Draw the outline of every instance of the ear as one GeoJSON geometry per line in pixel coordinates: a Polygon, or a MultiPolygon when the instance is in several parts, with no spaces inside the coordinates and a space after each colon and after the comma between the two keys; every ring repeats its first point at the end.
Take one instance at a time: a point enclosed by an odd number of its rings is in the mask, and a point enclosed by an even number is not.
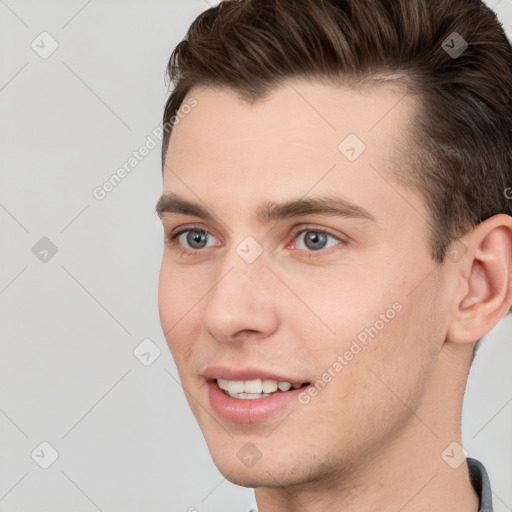
{"type": "Polygon", "coordinates": [[[456,272],[463,277],[461,284],[458,288],[459,292],[454,295],[453,313],[447,333],[447,341],[458,343],[473,343],[490,332],[506,314],[512,305],[512,217],[504,214],[498,214],[477,225],[471,232],[464,237],[463,242],[467,250],[465,257],[456,263],[456,272]]]}

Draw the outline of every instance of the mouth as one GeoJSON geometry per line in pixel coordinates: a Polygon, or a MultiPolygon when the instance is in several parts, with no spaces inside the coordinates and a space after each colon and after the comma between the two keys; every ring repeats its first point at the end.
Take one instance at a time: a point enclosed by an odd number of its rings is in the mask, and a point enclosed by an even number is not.
{"type": "Polygon", "coordinates": [[[300,405],[299,396],[311,382],[296,376],[284,375],[265,368],[247,367],[233,363],[229,365],[213,365],[206,368],[201,374],[206,383],[206,394],[211,410],[219,417],[234,423],[251,423],[262,422],[276,415],[285,414],[285,410],[300,405]]]}
{"type": "Polygon", "coordinates": [[[282,375],[258,368],[244,368],[233,366],[213,366],[206,369],[202,374],[206,382],[207,399],[212,411],[219,417],[234,423],[252,423],[263,422],[278,414],[285,414],[286,409],[299,406],[299,395],[309,386],[310,382],[299,378],[282,375]]]}
{"type": "Polygon", "coordinates": [[[293,383],[285,381],[280,381],[272,379],[231,380],[218,378],[213,381],[226,395],[232,398],[246,400],[255,400],[269,397],[275,394],[287,393],[291,390],[296,390],[310,385],[309,381],[303,383],[297,382],[293,383]]]}

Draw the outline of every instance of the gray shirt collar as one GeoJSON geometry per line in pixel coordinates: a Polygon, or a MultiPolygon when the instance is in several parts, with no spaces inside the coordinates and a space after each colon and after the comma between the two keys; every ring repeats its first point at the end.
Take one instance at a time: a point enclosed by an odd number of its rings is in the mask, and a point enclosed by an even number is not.
{"type": "Polygon", "coordinates": [[[492,493],[488,474],[483,464],[477,460],[472,458],[467,458],[468,465],[471,482],[480,499],[480,505],[479,512],[493,512],[492,497],[492,493]]]}

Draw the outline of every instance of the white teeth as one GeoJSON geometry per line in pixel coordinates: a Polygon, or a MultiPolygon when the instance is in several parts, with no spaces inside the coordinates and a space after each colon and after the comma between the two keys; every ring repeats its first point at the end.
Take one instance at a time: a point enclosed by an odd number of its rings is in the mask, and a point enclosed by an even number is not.
{"type": "Polygon", "coordinates": [[[230,395],[233,397],[240,399],[257,399],[266,397],[270,396],[269,394],[259,393],[238,393],[240,394],[230,395]]]}
{"type": "Polygon", "coordinates": [[[263,390],[262,381],[261,379],[255,379],[257,380],[253,380],[245,381],[245,384],[244,388],[245,393],[262,393],[263,390]]]}
{"type": "Polygon", "coordinates": [[[264,393],[271,393],[277,391],[278,387],[278,382],[274,380],[273,380],[265,379],[267,380],[263,380],[262,389],[264,393]]]}
{"type": "Polygon", "coordinates": [[[244,399],[261,398],[278,391],[287,391],[292,388],[297,389],[301,387],[301,383],[292,384],[288,382],[280,382],[270,379],[256,379],[245,381],[232,381],[218,378],[217,381],[218,386],[225,391],[231,396],[244,399]]]}
{"type": "Polygon", "coordinates": [[[245,389],[244,382],[242,381],[225,381],[226,383],[226,387],[222,389],[226,389],[230,394],[244,393],[245,389]]]}

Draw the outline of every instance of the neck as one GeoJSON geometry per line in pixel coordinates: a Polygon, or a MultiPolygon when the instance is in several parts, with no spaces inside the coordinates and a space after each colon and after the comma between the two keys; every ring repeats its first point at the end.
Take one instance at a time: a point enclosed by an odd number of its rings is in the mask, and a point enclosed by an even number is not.
{"type": "Polygon", "coordinates": [[[338,469],[317,480],[283,488],[257,488],[255,492],[259,512],[290,512],[300,510],[311,512],[324,512],[328,510],[339,510],[345,512],[430,512],[434,510],[444,511],[477,512],[479,508],[479,498],[471,484],[467,463],[463,462],[457,467],[457,463],[463,460],[462,449],[453,444],[462,445],[460,428],[462,405],[472,347],[445,344],[440,354],[439,363],[433,372],[422,398],[409,422],[380,448],[378,453],[374,452],[359,460],[356,467],[338,469]],[[461,367],[461,359],[469,362],[466,366],[461,367]]]}

